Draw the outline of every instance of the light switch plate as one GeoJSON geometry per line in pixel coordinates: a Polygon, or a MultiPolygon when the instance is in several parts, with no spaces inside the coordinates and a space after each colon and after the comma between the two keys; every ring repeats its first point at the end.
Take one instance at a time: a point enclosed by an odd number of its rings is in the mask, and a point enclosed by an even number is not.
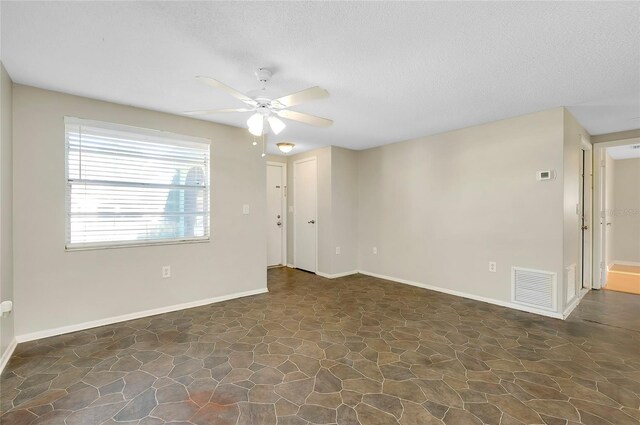
{"type": "Polygon", "coordinates": [[[244,215],[248,215],[250,211],[250,208],[248,204],[244,204],[242,210],[244,215]]]}

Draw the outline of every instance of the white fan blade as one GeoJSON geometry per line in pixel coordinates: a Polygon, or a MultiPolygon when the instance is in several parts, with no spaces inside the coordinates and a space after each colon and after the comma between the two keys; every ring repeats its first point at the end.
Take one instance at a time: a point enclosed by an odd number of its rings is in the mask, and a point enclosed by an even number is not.
{"type": "Polygon", "coordinates": [[[230,108],[228,109],[206,110],[185,111],[184,114],[187,115],[206,115],[218,113],[239,112],[249,112],[254,110],[250,108],[230,108]]]}
{"type": "Polygon", "coordinates": [[[281,110],[276,112],[278,116],[287,119],[300,122],[311,125],[322,127],[329,127],[333,124],[332,120],[311,115],[294,111],[286,110],[281,110]]]}
{"type": "Polygon", "coordinates": [[[329,93],[325,90],[321,88],[316,86],[316,87],[309,88],[302,91],[287,95],[274,100],[272,103],[274,103],[278,106],[284,108],[289,107],[310,101],[325,98],[329,96],[329,93]]]}
{"type": "Polygon", "coordinates": [[[246,103],[254,105],[257,103],[252,99],[246,95],[224,84],[219,81],[209,77],[201,76],[195,77],[202,82],[208,85],[217,89],[222,90],[226,92],[232,96],[246,103]]]}

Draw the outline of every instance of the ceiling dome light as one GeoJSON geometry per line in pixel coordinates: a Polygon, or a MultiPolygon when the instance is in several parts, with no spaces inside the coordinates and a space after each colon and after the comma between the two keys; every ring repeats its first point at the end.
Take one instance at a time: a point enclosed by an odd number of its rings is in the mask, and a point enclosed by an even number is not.
{"type": "Polygon", "coordinates": [[[293,143],[285,142],[279,142],[281,143],[277,143],[276,145],[281,152],[285,154],[291,152],[295,145],[293,143]]]}
{"type": "Polygon", "coordinates": [[[268,116],[268,121],[271,128],[275,135],[277,135],[282,132],[286,126],[284,122],[278,118],[274,116],[270,116],[269,118],[268,116]]]}
{"type": "Polygon", "coordinates": [[[247,121],[249,132],[255,136],[261,136],[263,132],[264,128],[264,122],[263,115],[259,113],[254,113],[247,121]]]}

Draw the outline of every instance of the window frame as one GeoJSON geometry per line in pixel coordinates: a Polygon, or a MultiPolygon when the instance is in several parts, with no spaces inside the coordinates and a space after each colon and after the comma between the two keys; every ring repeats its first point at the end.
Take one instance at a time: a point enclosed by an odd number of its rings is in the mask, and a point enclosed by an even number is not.
{"type": "MultiPolygon", "coordinates": [[[[64,157],[65,173],[64,177],[65,191],[65,224],[64,247],[65,252],[138,247],[188,244],[209,243],[211,238],[211,140],[206,138],[190,136],[170,132],[115,123],[84,119],[68,116],[64,116],[64,157]],[[70,146],[68,133],[70,126],[84,126],[126,133],[140,141],[152,141],[156,143],[164,143],[171,146],[193,146],[202,147],[203,143],[208,146],[207,151],[208,155],[205,167],[206,183],[204,194],[205,215],[207,223],[205,235],[199,236],[176,238],[162,238],[145,240],[121,241],[110,241],[71,243],[71,195],[72,181],[69,177],[69,156],[70,146]]],[[[125,183],[114,183],[118,185],[130,187],[151,187],[155,184],[133,183],[129,185],[125,183]]]]}

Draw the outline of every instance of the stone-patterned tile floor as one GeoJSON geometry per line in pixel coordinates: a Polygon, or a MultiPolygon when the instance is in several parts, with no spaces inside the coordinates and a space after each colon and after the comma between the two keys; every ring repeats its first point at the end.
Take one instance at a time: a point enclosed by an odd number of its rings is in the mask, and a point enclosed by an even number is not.
{"type": "MultiPolygon", "coordinates": [[[[333,280],[290,269],[269,270],[270,293],[88,330],[19,345],[2,376],[1,424],[227,424],[247,425],[342,424],[462,425],[469,424],[640,424],[640,332],[580,319],[560,321],[359,275],[333,280]]],[[[640,298],[629,306],[640,314],[640,298]]]]}
{"type": "Polygon", "coordinates": [[[579,320],[608,325],[613,327],[635,331],[640,333],[640,295],[631,294],[605,290],[591,292],[583,299],[578,308],[574,311],[570,317],[571,320],[579,320]]]}

